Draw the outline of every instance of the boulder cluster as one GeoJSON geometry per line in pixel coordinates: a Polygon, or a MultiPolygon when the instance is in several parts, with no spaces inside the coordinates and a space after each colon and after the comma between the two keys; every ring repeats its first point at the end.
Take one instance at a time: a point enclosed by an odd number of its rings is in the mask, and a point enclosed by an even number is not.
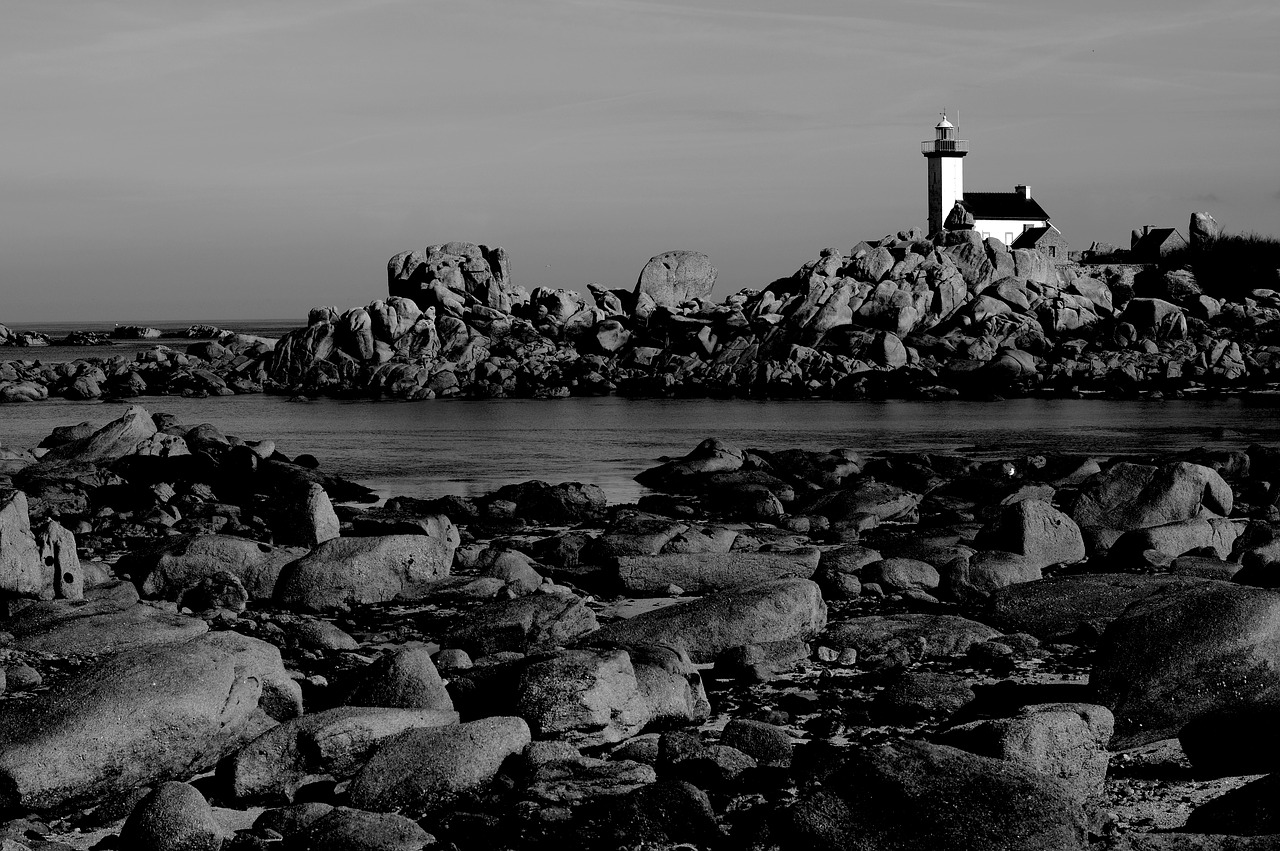
{"type": "MultiPolygon", "coordinates": [[[[179,351],[163,346],[137,355],[51,365],[19,360],[0,365],[0,400],[227,394],[262,392],[409,399],[448,397],[550,397],[600,394],[831,398],[979,398],[1015,394],[1177,394],[1205,389],[1243,391],[1274,386],[1280,357],[1280,294],[1260,283],[1240,302],[1208,295],[1189,268],[1166,270],[1155,265],[1055,263],[1033,249],[1012,249],[969,228],[926,235],[914,229],[842,250],[830,247],[789,277],[712,302],[716,270],[702,253],[675,250],[650,259],[631,290],[588,285],[588,293],[541,287],[529,294],[512,283],[510,258],[503,248],[456,241],[396,255],[388,263],[389,297],[342,312],[330,307],[311,310],[307,325],[276,340],[226,333],[179,351]]],[[[156,329],[126,329],[140,339],[156,329]]]]}
{"type": "Polygon", "coordinates": [[[59,428],[39,447],[0,458],[0,683],[0,844],[11,850],[68,848],[72,831],[127,849],[752,848],[1262,849],[1280,844],[1273,799],[1280,754],[1267,734],[1280,719],[1280,449],[1265,447],[1199,449],[1163,457],[1091,458],[1050,453],[997,460],[960,454],[748,449],[712,439],[637,476],[650,492],[634,505],[610,505],[595,485],[522,481],[477,498],[396,496],[377,505],[362,486],[323,474],[314,459],[133,407],[113,423],[59,428]]]}

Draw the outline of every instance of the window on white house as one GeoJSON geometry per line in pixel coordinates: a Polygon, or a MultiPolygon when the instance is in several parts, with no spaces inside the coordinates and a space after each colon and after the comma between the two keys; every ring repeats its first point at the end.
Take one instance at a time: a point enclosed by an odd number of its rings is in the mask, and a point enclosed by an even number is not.
{"type": "Polygon", "coordinates": [[[1005,241],[1006,245],[1012,244],[1014,237],[1013,232],[1006,232],[1005,237],[1005,241]]]}

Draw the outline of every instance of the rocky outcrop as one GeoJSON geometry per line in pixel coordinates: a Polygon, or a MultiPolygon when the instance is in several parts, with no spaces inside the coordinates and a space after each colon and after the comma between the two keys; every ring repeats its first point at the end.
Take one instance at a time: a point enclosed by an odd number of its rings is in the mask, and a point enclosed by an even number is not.
{"type": "Polygon", "coordinates": [[[388,263],[389,288],[392,298],[408,298],[424,310],[434,307],[439,311],[452,313],[459,306],[477,305],[506,313],[511,311],[515,293],[512,288],[509,255],[500,247],[491,248],[466,242],[451,242],[397,254],[388,263]]]}
{"type": "MultiPolygon", "coordinates": [[[[789,277],[712,302],[715,271],[706,255],[681,250],[656,256],[645,265],[633,292],[591,285],[586,293],[541,286],[529,297],[513,283],[505,250],[458,241],[400,253],[388,261],[389,296],[346,311],[317,307],[302,327],[275,341],[225,333],[181,352],[161,346],[130,363],[98,359],[51,365],[14,361],[0,367],[0,401],[39,400],[50,395],[80,399],[171,393],[200,396],[261,392],[426,400],[451,396],[548,398],[598,394],[858,398],[1100,393],[1118,396],[1205,390],[1247,391],[1274,385],[1279,346],[1274,331],[1280,304],[1263,288],[1227,301],[1192,270],[1053,262],[1033,249],[1011,249],[962,226],[927,236],[913,229],[845,249],[827,248],[789,277]]],[[[1198,213],[1191,230],[1195,245],[1210,245],[1212,218],[1198,213]]]]}

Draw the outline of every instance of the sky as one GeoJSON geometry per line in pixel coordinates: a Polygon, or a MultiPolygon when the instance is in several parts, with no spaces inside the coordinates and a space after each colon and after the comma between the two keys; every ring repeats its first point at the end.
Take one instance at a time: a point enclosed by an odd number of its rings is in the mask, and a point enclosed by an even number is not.
{"type": "Polygon", "coordinates": [[[1130,228],[1146,224],[1185,226],[1193,210],[1208,210],[1231,232],[1280,233],[1280,5],[1273,0],[1023,0],[686,0],[222,0],[212,3],[130,0],[6,0],[0,32],[0,322],[304,318],[310,306],[359,306],[386,295],[386,260],[396,253],[456,239],[507,248],[515,284],[585,290],[588,282],[631,289],[648,257],[673,249],[702,250],[721,272],[714,295],[761,288],[831,248],[926,224],[926,162],[919,150],[945,108],[969,144],[964,186],[971,191],[1008,191],[1025,182],[1075,249],[1097,240],[1127,244],[1130,228]]]}

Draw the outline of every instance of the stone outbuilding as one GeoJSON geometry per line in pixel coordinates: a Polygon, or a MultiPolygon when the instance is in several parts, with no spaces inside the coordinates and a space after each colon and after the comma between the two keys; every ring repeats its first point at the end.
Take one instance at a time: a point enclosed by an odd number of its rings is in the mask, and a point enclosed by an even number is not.
{"type": "Polygon", "coordinates": [[[1130,258],[1132,262],[1143,263],[1156,263],[1169,254],[1188,248],[1188,241],[1173,227],[1156,227],[1148,225],[1132,231],[1131,238],[1130,258]]]}
{"type": "Polygon", "coordinates": [[[1029,228],[1020,233],[1009,246],[1010,249],[1028,248],[1037,250],[1053,263],[1062,263],[1068,260],[1069,246],[1064,237],[1054,228],[1046,226],[1029,228]]]}

